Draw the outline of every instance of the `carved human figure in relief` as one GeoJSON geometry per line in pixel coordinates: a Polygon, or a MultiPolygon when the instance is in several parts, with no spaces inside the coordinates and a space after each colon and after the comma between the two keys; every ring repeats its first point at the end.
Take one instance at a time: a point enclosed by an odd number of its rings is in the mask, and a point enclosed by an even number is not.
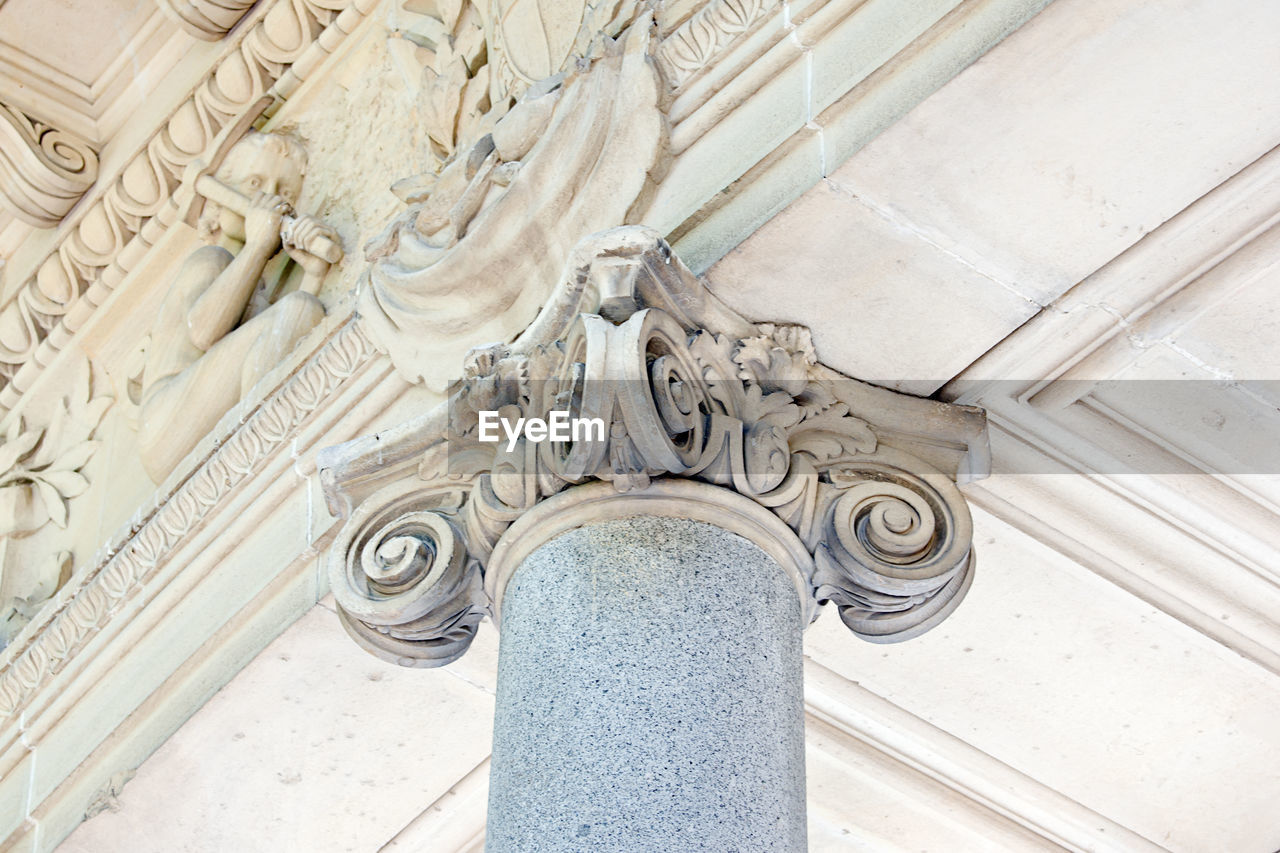
{"type": "Polygon", "coordinates": [[[242,213],[209,201],[200,220],[201,234],[214,243],[196,250],[185,260],[168,291],[154,324],[143,377],[139,417],[139,439],[144,467],[154,482],[161,482],[212,427],[324,317],[324,309],[316,295],[331,264],[313,249],[320,240],[338,241],[335,232],[308,215],[287,218],[300,195],[305,167],[305,151],[297,141],[282,135],[251,132],[231,149],[215,179],[246,198],[242,213]]]}

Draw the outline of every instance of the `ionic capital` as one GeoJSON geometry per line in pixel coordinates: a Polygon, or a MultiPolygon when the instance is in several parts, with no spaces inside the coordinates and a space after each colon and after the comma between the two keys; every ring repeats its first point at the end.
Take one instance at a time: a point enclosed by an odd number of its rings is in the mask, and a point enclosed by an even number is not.
{"type": "Polygon", "coordinates": [[[972,579],[971,520],[955,481],[986,474],[986,432],[983,412],[901,395],[844,377],[818,362],[806,328],[749,322],[720,303],[652,231],[632,226],[598,234],[580,245],[559,288],[532,326],[513,343],[473,350],[446,406],[411,424],[326,451],[321,463],[331,508],[350,514],[330,554],[330,580],[345,623],[365,648],[402,664],[432,667],[463,654],[484,614],[499,620],[504,582],[532,549],[559,533],[600,519],[649,514],[686,517],[716,523],[757,543],[793,575],[803,594],[806,621],[827,601],[836,604],[847,627],[866,640],[888,643],[916,636],[941,621],[959,602],[972,579]],[[513,424],[557,420],[585,426],[566,435],[511,428],[513,424]],[[494,441],[494,422],[506,424],[494,441]]]}

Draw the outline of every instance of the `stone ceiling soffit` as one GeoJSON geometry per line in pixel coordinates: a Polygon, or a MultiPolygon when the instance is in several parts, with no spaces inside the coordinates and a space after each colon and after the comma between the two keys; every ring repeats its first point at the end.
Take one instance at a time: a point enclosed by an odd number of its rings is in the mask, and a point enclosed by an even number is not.
{"type": "MultiPolygon", "coordinates": [[[[670,104],[672,162],[666,179],[639,219],[665,232],[695,270],[702,273],[724,254],[1047,5],[1050,0],[993,0],[981,3],[934,2],[913,4],[827,0],[806,5],[741,3],[742,12],[761,15],[752,28],[729,40],[701,70],[675,70],[674,53],[693,59],[697,49],[672,45],[663,57],[671,74],[681,80],[670,104]]],[[[689,35],[709,41],[717,40],[696,30],[698,22],[722,17],[707,6],[705,18],[689,19],[689,35]]]]}
{"type": "Polygon", "coordinates": [[[173,57],[164,55],[164,48],[175,31],[157,8],[133,33],[114,59],[91,80],[78,78],[47,58],[23,52],[21,45],[4,44],[0,56],[0,100],[38,119],[82,136],[99,150],[110,140],[101,125],[104,115],[110,111],[120,96],[141,78],[155,74],[155,66],[172,64],[173,57]]]}
{"type": "Polygon", "coordinates": [[[45,122],[64,128],[87,139],[94,139],[96,135],[93,92],[91,86],[18,50],[7,48],[0,52],[0,101],[29,115],[36,116],[45,122]]]}
{"type": "MultiPolygon", "coordinates": [[[[1116,409],[1107,385],[1129,373],[1145,353],[1159,350],[1197,317],[1236,299],[1241,289],[1274,273],[1280,245],[1280,148],[1271,150],[1151,232],[1070,290],[1001,342],[942,390],[944,398],[986,407],[1000,445],[998,472],[1018,475],[997,477],[976,491],[983,506],[1190,627],[1275,672],[1280,672],[1280,632],[1272,615],[1280,608],[1280,550],[1275,511],[1280,496],[1272,458],[1259,458],[1259,469],[1223,469],[1216,441],[1206,445],[1188,424],[1209,417],[1234,394],[1253,409],[1221,409],[1233,416],[1255,410],[1261,419],[1248,430],[1280,428],[1273,404],[1249,398],[1249,376],[1204,373],[1202,379],[1128,379],[1135,394],[1146,385],[1200,385],[1207,389],[1192,398],[1203,407],[1181,423],[1172,407],[1138,424],[1116,409]],[[1087,518],[1079,518],[1071,506],[1089,507],[1087,518]]],[[[1177,409],[1194,408],[1180,399],[1177,409]]]]}
{"type": "Polygon", "coordinates": [[[664,482],[690,479],[749,500],[789,527],[792,544],[811,556],[811,603],[834,601],[851,630],[876,643],[907,639],[938,623],[959,602],[971,578],[971,521],[954,479],[985,473],[984,413],[871,388],[819,365],[806,328],[748,322],[718,301],[652,230],[630,225],[582,240],[538,318],[512,342],[473,349],[447,403],[408,424],[322,451],[317,462],[332,513],[349,517],[330,552],[330,580],[349,631],[366,650],[408,666],[441,666],[464,652],[484,614],[496,617],[501,582],[485,572],[513,522],[547,499],[573,504],[582,483],[621,494],[670,502],[664,482]],[[546,418],[557,409],[603,421],[598,436],[565,444],[518,440],[503,448],[479,439],[480,412],[501,410],[506,418],[546,418]],[[938,468],[913,450],[932,448],[938,468]]]}

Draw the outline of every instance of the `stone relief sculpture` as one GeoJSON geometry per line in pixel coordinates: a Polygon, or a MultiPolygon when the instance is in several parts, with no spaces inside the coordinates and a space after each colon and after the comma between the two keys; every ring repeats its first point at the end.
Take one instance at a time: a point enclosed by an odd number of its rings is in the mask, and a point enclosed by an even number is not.
{"type": "Polygon", "coordinates": [[[414,46],[413,51],[422,65],[421,92],[422,120],[429,134],[432,154],[442,163],[480,137],[535,83],[564,71],[586,57],[597,56],[606,39],[615,37],[635,19],[642,5],[635,0],[574,0],[553,3],[522,0],[454,0],[442,3],[401,0],[399,13],[413,22],[395,32],[414,46]]]}
{"type": "Polygon", "coordinates": [[[471,147],[458,152],[438,177],[428,175],[397,190],[414,205],[367,251],[373,263],[358,305],[370,336],[406,378],[440,388],[449,380],[455,361],[446,339],[509,339],[532,321],[580,236],[623,223],[660,163],[665,127],[658,105],[658,84],[651,53],[653,21],[646,14],[617,40],[602,41],[601,56],[581,69],[553,76],[529,88],[524,98],[471,147]]]}
{"type": "Polygon", "coordinates": [[[103,416],[114,400],[109,396],[91,394],[91,373],[88,359],[81,354],[71,366],[70,390],[56,404],[40,426],[26,423],[23,417],[14,417],[0,445],[0,648],[69,577],[71,553],[63,548],[66,536],[36,536],[47,528],[61,535],[70,523],[69,502],[89,489],[90,483],[82,471],[100,444],[92,438],[103,416]]]}
{"type": "Polygon", "coordinates": [[[91,396],[90,366],[83,354],[75,362],[70,392],[60,400],[47,424],[41,427],[27,427],[21,417],[14,417],[0,447],[0,538],[32,533],[52,521],[57,527],[66,527],[69,515],[64,500],[79,496],[89,483],[79,471],[90,459],[99,443],[90,439],[113,398],[107,396],[91,396]]]}
{"type": "Polygon", "coordinates": [[[139,437],[144,467],[153,480],[159,483],[217,422],[321,320],[325,312],[316,294],[332,262],[341,257],[337,234],[313,217],[290,215],[301,191],[306,159],[302,145],[288,136],[250,132],[231,149],[216,176],[199,178],[194,189],[209,199],[199,222],[202,235],[220,243],[199,248],[187,258],[169,288],[154,325],[142,380],[139,437]]]}
{"type": "MultiPolygon", "coordinates": [[[[324,53],[335,48],[374,8],[377,0],[261,0],[255,19],[234,42],[233,47],[137,153],[77,210],[56,247],[24,282],[10,281],[0,313],[0,411],[13,410],[67,336],[54,331],[60,327],[69,334],[76,330],[75,311],[92,312],[125,278],[132,262],[130,252],[152,246],[171,222],[175,193],[186,166],[270,90],[274,97],[290,97],[316,65],[294,65],[324,40],[324,53]],[[42,347],[46,357],[35,358],[42,347]]],[[[97,160],[86,155],[84,167],[64,147],[59,151],[72,172],[76,199],[95,181],[97,160]]],[[[242,0],[188,0],[195,7],[224,6],[231,15],[242,0]]],[[[72,199],[54,210],[54,224],[76,201],[72,199]]],[[[51,144],[56,137],[41,137],[41,145],[51,144]]],[[[25,181],[41,171],[23,171],[25,181]]],[[[0,204],[8,191],[0,185],[0,204]]],[[[7,142],[0,140],[0,149],[11,150],[7,142]]],[[[0,126],[0,137],[10,133],[0,126]]]]}
{"type": "MultiPolygon", "coordinates": [[[[657,501],[683,499],[679,481],[699,481],[746,498],[775,524],[785,523],[813,617],[821,603],[832,602],[851,631],[871,642],[898,642],[938,625],[960,602],[972,580],[972,521],[955,479],[984,477],[987,458],[985,416],[980,410],[904,396],[851,379],[819,364],[804,327],[750,323],[719,302],[651,230],[632,225],[596,234],[578,246],[555,293],[533,324],[513,342],[474,349],[448,404],[411,423],[325,451],[318,461],[332,512],[348,518],[330,553],[330,580],[344,626],[363,648],[405,666],[440,666],[464,654],[485,614],[499,621],[504,582],[519,561],[520,536],[505,535],[528,516],[549,524],[540,507],[578,507],[577,522],[590,515],[592,502],[619,493],[657,501]],[[481,410],[544,420],[555,410],[607,421],[603,435],[564,441],[485,443],[477,427],[481,410]]],[[[726,510],[719,523],[732,530],[741,520],[726,510]]]]}

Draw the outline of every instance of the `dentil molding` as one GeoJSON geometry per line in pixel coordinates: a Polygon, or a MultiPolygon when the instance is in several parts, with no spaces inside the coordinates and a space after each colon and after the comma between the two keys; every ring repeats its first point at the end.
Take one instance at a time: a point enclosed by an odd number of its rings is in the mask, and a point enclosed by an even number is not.
{"type": "Polygon", "coordinates": [[[803,327],[750,323],[719,302],[651,229],[635,226],[605,231],[579,244],[557,289],[532,325],[512,343],[473,349],[447,404],[406,425],[322,451],[318,463],[332,512],[348,517],[329,554],[330,583],[346,627],[362,648],[406,666],[440,666],[464,654],[483,616],[499,619],[502,586],[530,542],[564,526],[546,516],[548,501],[584,523],[614,510],[581,508],[610,492],[663,503],[662,514],[678,514],[672,480],[695,481],[723,490],[725,504],[751,502],[762,513],[723,513],[716,521],[759,542],[763,515],[786,532],[783,564],[803,574],[811,619],[820,603],[834,602],[851,631],[874,643],[905,640],[932,628],[958,605],[972,579],[971,520],[955,480],[982,477],[987,469],[985,418],[981,410],[908,397],[851,380],[818,363],[808,332],[803,327]],[[480,411],[499,411],[508,421],[561,411],[605,421],[605,434],[568,442],[484,442],[478,428],[480,411]],[[532,513],[546,524],[520,523],[532,513]]]}

